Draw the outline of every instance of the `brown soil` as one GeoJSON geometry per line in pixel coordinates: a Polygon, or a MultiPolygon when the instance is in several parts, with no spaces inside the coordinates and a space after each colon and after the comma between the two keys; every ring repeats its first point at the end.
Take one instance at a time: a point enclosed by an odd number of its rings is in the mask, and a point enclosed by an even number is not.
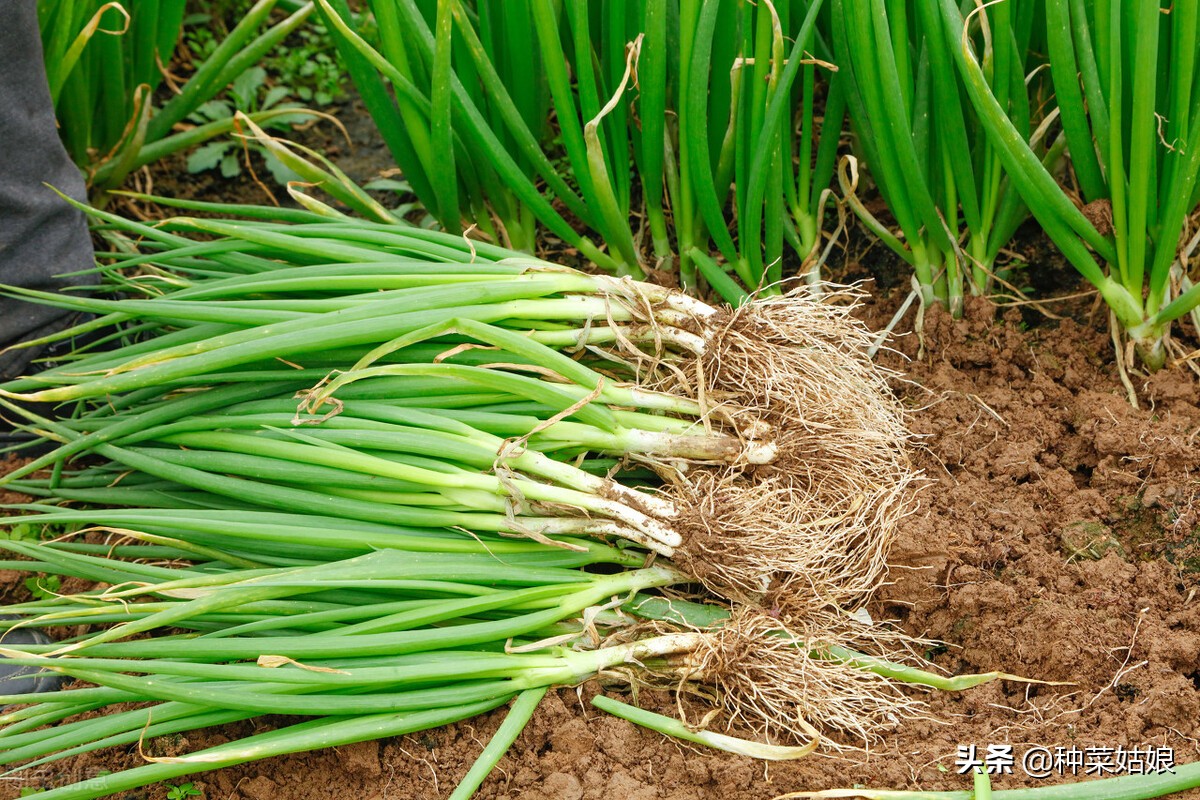
{"type": "MultiPolygon", "coordinates": [[[[967,788],[967,781],[954,773],[958,745],[1014,744],[1019,757],[1029,747],[1171,746],[1179,763],[1198,759],[1200,732],[1200,605],[1195,596],[1200,565],[1200,387],[1185,368],[1140,381],[1143,410],[1132,410],[1115,375],[1107,334],[1070,320],[1027,330],[1015,310],[996,321],[989,305],[975,302],[962,322],[934,311],[926,316],[922,357],[916,335],[903,336],[890,360],[908,371],[900,390],[912,409],[912,426],[922,442],[918,457],[928,477],[920,511],[908,521],[896,548],[891,580],[870,610],[877,619],[893,619],[909,633],[942,641],[927,654],[951,674],[998,670],[1071,686],[1053,686],[1000,681],[955,694],[929,693],[928,720],[905,723],[866,753],[813,756],[799,762],[772,765],[688,747],[597,712],[585,703],[595,686],[549,694],[531,724],[478,793],[478,798],[684,800],[759,800],[791,791],[854,786],[937,789],[967,788]]],[[[194,778],[207,797],[264,800],[313,800],[336,797],[445,798],[503,718],[497,711],[480,719],[400,739],[269,760],[194,778]]],[[[34,785],[56,785],[64,779],[137,764],[136,753],[123,749],[40,773],[34,785]]],[[[199,732],[161,746],[181,753],[252,732],[248,723],[218,732],[199,732]]],[[[1018,773],[994,779],[997,789],[1062,782],[1027,778],[1018,773]]],[[[667,698],[644,692],[638,702],[670,708],[667,698]]],[[[15,797],[15,786],[6,783],[0,796],[15,797]]],[[[884,320],[890,307],[865,312],[884,320]]],[[[160,797],[158,787],[134,796],[160,797]]]]}

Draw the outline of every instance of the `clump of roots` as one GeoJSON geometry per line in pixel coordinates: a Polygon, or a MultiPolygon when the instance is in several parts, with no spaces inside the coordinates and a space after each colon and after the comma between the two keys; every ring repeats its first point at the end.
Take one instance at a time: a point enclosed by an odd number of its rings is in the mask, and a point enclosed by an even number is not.
{"type": "Polygon", "coordinates": [[[874,336],[852,316],[853,304],[835,302],[853,293],[832,286],[823,302],[812,299],[805,289],[783,296],[757,299],[736,309],[697,311],[690,323],[673,321],[703,339],[704,346],[691,355],[652,362],[643,384],[700,401],[711,420],[743,430],[747,419],[766,424],[776,456],[769,464],[696,465],[685,472],[664,472],[668,495],[683,513],[672,523],[685,539],[671,559],[715,592],[741,604],[727,624],[705,636],[683,662],[683,676],[715,688],[734,719],[767,735],[809,739],[813,729],[842,731],[864,745],[905,718],[920,715],[923,705],[890,679],[830,656],[830,647],[842,647],[894,660],[908,658],[910,641],[897,631],[858,622],[843,610],[863,603],[882,581],[899,523],[912,507],[912,487],[918,476],[909,459],[905,415],[889,384],[894,375],[871,360],[874,336]]]}
{"type": "Polygon", "coordinates": [[[827,292],[824,300],[815,300],[803,289],[783,295],[760,298],[736,308],[726,309],[707,322],[705,372],[710,386],[717,390],[736,392],[746,405],[791,414],[797,410],[815,420],[823,416],[840,419],[849,414],[869,427],[894,425],[896,405],[887,385],[892,373],[876,365],[868,355],[876,336],[851,315],[857,304],[832,302],[837,298],[856,299],[853,291],[827,292]]]}
{"type": "Polygon", "coordinates": [[[763,737],[807,740],[815,729],[826,735],[839,732],[850,738],[826,739],[826,743],[838,749],[870,744],[888,729],[924,713],[925,703],[903,692],[900,683],[823,655],[831,645],[871,651],[890,659],[907,657],[908,643],[903,634],[880,627],[863,625],[835,612],[819,610],[786,624],[761,612],[742,609],[718,630],[703,638],[701,646],[688,655],[685,675],[713,687],[729,716],[729,723],[746,725],[763,737]]]}
{"type": "Polygon", "coordinates": [[[781,452],[792,462],[817,460],[838,471],[855,464],[867,473],[859,480],[869,483],[908,467],[905,447],[908,437],[903,410],[888,386],[893,374],[877,365],[867,354],[874,341],[871,333],[851,315],[853,306],[818,302],[803,296],[790,295],[762,299],[725,312],[708,339],[709,346],[698,368],[709,391],[734,398],[734,402],[754,412],[779,431],[781,452]]]}
{"type": "MultiPolygon", "coordinates": [[[[657,371],[658,388],[700,400],[712,409],[712,419],[730,419],[741,429],[747,419],[760,421],[768,430],[775,458],[769,463],[693,469],[672,487],[681,507],[697,508],[685,526],[693,533],[679,558],[713,589],[760,594],[781,576],[796,575],[809,582],[815,595],[839,605],[869,593],[883,576],[887,552],[901,518],[911,509],[910,490],[918,475],[910,461],[905,415],[889,384],[894,374],[876,365],[868,354],[875,337],[852,315],[853,304],[813,300],[804,289],[787,295],[760,299],[695,320],[696,329],[705,341],[704,352],[657,371]]],[[[853,298],[851,291],[832,286],[826,298],[853,298]]]]}
{"type": "MultiPolygon", "coordinates": [[[[828,287],[823,300],[814,300],[804,289],[781,296],[760,298],[736,308],[726,308],[694,323],[705,344],[702,352],[643,375],[643,385],[694,398],[707,405],[714,418],[730,418],[739,429],[747,418],[759,420],[777,433],[783,457],[790,445],[792,461],[819,459],[843,465],[860,464],[874,477],[907,467],[905,414],[888,384],[896,375],[875,363],[869,354],[876,338],[853,314],[854,303],[835,304],[832,299],[856,297],[846,287],[828,287]]],[[[660,367],[664,362],[655,359],[650,365],[660,367]]]]}
{"type": "Polygon", "coordinates": [[[689,509],[675,527],[684,534],[684,543],[672,557],[680,567],[720,595],[745,602],[757,602],[773,588],[785,583],[805,596],[836,607],[860,603],[878,586],[887,568],[887,555],[900,521],[909,509],[908,474],[873,486],[844,487],[836,492],[816,478],[810,483],[780,468],[750,478],[739,468],[695,470],[671,486],[670,493],[679,508],[689,509]]]}

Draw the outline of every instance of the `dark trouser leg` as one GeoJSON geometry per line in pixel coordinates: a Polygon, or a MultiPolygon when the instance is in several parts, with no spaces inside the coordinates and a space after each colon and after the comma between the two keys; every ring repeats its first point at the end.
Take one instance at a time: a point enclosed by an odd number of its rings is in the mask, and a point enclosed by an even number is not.
{"type": "MultiPolygon", "coordinates": [[[[91,267],[92,249],[84,217],[44,185],[48,183],[74,198],[85,200],[86,192],[81,173],[68,156],[58,136],[46,78],[35,0],[9,0],[0,30],[0,283],[50,291],[72,283],[53,276],[91,267]]],[[[66,314],[59,309],[0,298],[0,349],[21,340],[53,331],[66,314]]],[[[34,353],[18,350],[0,354],[0,380],[21,373],[34,353]]]]}
{"type": "MultiPolygon", "coordinates": [[[[44,290],[58,289],[72,282],[53,278],[57,274],[86,269],[92,265],[92,248],[84,217],[42,184],[47,182],[79,200],[87,197],[82,176],[69,158],[59,139],[45,73],[35,0],[9,0],[4,3],[6,14],[0,24],[0,283],[44,290]]],[[[20,375],[36,352],[28,350],[1,351],[10,344],[51,332],[64,323],[65,311],[0,297],[0,380],[20,375]]],[[[41,692],[61,688],[62,679],[42,670],[0,665],[0,694],[41,692]]],[[[38,630],[0,630],[0,645],[18,649],[27,644],[43,644],[51,641],[38,630]]],[[[0,444],[3,444],[4,424],[0,418],[0,444]]]]}

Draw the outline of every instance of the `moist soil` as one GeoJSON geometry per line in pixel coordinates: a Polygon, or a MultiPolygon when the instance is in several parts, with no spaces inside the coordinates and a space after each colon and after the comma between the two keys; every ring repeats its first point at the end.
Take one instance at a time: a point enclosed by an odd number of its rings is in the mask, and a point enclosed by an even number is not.
{"type": "MultiPolygon", "coordinates": [[[[590,684],[548,693],[530,724],[475,796],[484,800],[766,800],[789,792],[835,788],[968,789],[969,779],[956,773],[956,752],[961,746],[1013,745],[1017,767],[992,779],[995,788],[1033,787],[1094,777],[1081,770],[1038,779],[1021,773],[1021,757],[1030,748],[1170,748],[1178,764],[1200,759],[1200,397],[1200,384],[1186,367],[1133,378],[1142,408],[1131,408],[1118,375],[1104,315],[1087,299],[1051,306],[1055,314],[969,301],[963,321],[930,308],[919,334],[900,335],[879,359],[901,373],[894,388],[910,408],[916,461],[926,476],[916,512],[908,518],[894,547],[890,577],[869,608],[871,616],[931,641],[923,654],[949,675],[1001,671],[1053,684],[1000,680],[957,693],[916,693],[927,702],[924,717],[902,723],[864,750],[823,750],[801,761],[769,764],[685,745],[595,711],[586,701],[600,690],[633,702],[622,690],[590,684]]],[[[205,797],[235,800],[431,800],[448,797],[504,717],[502,711],[416,735],[267,760],[188,778],[205,797]]],[[[868,298],[861,312],[874,329],[885,326],[904,296],[901,271],[880,245],[843,255],[836,271],[844,280],[872,277],[881,296],[868,298]]],[[[188,176],[180,162],[161,164],[142,186],[168,196],[262,203],[267,197],[249,176],[225,183],[211,174],[188,176]]],[[[134,746],[53,764],[18,781],[0,778],[0,799],[145,763],[134,746]]],[[[354,146],[332,156],[360,183],[384,174],[391,161],[353,98],[342,111],[354,146]]],[[[290,720],[263,719],[146,743],[146,756],[172,756],[230,741],[290,720]]],[[[1035,235],[1024,237],[1025,280],[1043,295],[1077,291],[1068,270],[1035,235]]],[[[0,570],[0,603],[28,599],[23,574],[0,570]]],[[[642,690],[636,703],[674,715],[675,701],[666,694],[642,690]]],[[[325,124],[308,133],[307,144],[327,152],[342,146],[325,124]]],[[[121,796],[161,799],[169,788],[159,785],[121,796]]],[[[912,311],[897,330],[914,328],[912,311]]]]}

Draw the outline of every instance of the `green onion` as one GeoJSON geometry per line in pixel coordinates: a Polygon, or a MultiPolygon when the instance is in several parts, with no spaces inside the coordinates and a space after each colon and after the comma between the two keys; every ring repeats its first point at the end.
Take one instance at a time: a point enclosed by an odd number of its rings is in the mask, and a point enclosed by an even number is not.
{"type": "Polygon", "coordinates": [[[511,0],[500,13],[472,0],[446,0],[425,4],[409,0],[376,0],[369,5],[379,25],[380,43],[375,48],[355,29],[344,0],[317,1],[389,148],[419,196],[448,232],[473,224],[495,241],[532,251],[537,222],[602,268],[640,278],[648,267],[677,267],[685,288],[697,287],[698,271],[728,302],[740,302],[747,290],[778,293],[786,240],[814,285],[833,238],[824,231],[844,101],[841,90],[832,91],[820,124],[814,104],[816,63],[805,59],[806,50],[825,51],[815,27],[822,4],[683,2],[671,14],[658,2],[618,3],[597,14],[580,1],[511,0]],[[652,242],[647,248],[628,228],[640,192],[652,242]],[[544,105],[550,104],[561,141],[551,141],[544,105]],[[576,230],[595,231],[607,250],[576,230]],[[822,125],[835,132],[829,137],[815,135],[822,125]],[[679,59],[665,57],[678,41],[679,59]],[[710,248],[720,252],[723,265],[710,258],[710,248]]]}
{"type": "Polygon", "coordinates": [[[953,39],[952,50],[969,95],[998,154],[1034,216],[1077,270],[1100,291],[1118,324],[1131,341],[1141,364],[1152,371],[1164,366],[1170,354],[1170,324],[1200,305],[1200,290],[1179,291],[1168,278],[1182,246],[1183,226],[1200,198],[1200,128],[1192,88],[1198,43],[1196,8],[1183,5],[1164,14],[1156,3],[1139,2],[1129,6],[1109,2],[1090,10],[1065,0],[1047,4],[1046,28],[1055,94],[1084,201],[1099,215],[1095,223],[1082,212],[1016,132],[986,81],[968,38],[960,38],[965,24],[956,4],[942,2],[942,13],[953,39]],[[1160,63],[1159,52],[1173,54],[1160,63]]]}
{"type": "MultiPolygon", "coordinates": [[[[260,33],[277,0],[259,0],[163,108],[152,108],[152,96],[163,81],[163,67],[169,63],[183,28],[185,5],[181,0],[141,0],[126,6],[94,0],[48,0],[37,4],[50,90],[64,143],[77,164],[88,173],[90,185],[98,191],[116,187],[133,171],[167,155],[233,130],[234,120],[210,124],[194,131],[172,133],[174,126],[230,84],[306,21],[314,7],[307,3],[279,23],[260,33]]],[[[260,123],[284,112],[259,112],[252,117],[260,123]]]]}
{"type": "MultiPolygon", "coordinates": [[[[808,717],[868,738],[887,720],[918,708],[896,687],[924,680],[918,666],[890,661],[891,640],[845,622],[877,582],[912,476],[905,453],[902,416],[886,392],[887,376],[863,355],[870,338],[835,302],[776,296],[722,309],[651,284],[586,274],[457,237],[390,223],[302,218],[283,224],[253,211],[240,223],[176,217],[153,229],[98,211],[110,237],[149,236],[141,253],[124,245],[111,267],[137,266],[117,282],[123,300],[11,290],[12,295],[99,312],[116,347],[72,354],[60,365],[0,387],[0,406],[56,448],[0,481],[37,499],[0,524],[66,526],[71,533],[43,543],[0,539],[9,566],[89,581],[95,589],[8,606],[2,628],[87,625],[88,631],[51,645],[1,650],[0,659],[67,673],[91,688],[0,699],[40,705],[0,722],[0,760],[42,763],[80,752],[267,713],[291,712],[316,719],[248,744],[189,757],[187,768],[318,746],[305,732],[354,720],[339,736],[372,738],[393,718],[442,725],[462,708],[483,709],[630,666],[716,686],[739,713],[809,748],[808,717]],[[737,604],[723,619],[695,612],[642,628],[629,614],[648,615],[646,593],[669,592],[669,606],[718,594],[737,604]],[[151,708],[83,720],[76,715],[118,702],[152,703],[151,708]],[[38,400],[70,401],[70,413],[54,420],[21,404],[38,400]],[[800,673],[825,675],[816,694],[796,693],[791,680],[800,673]],[[754,610],[766,594],[789,610],[785,623],[754,610]]],[[[70,797],[155,779],[185,762],[162,762],[95,786],[54,790],[70,797]]]]}

